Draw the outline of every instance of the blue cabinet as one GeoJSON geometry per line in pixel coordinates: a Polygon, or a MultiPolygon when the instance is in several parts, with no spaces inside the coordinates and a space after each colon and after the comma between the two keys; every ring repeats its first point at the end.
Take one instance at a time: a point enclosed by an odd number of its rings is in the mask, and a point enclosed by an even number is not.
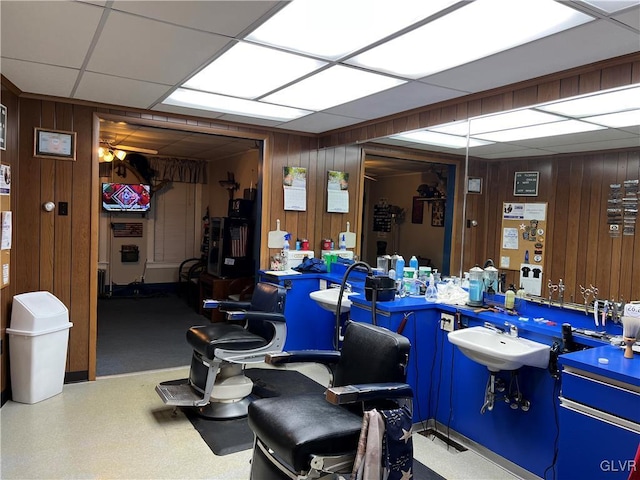
{"type": "Polygon", "coordinates": [[[601,346],[589,350],[571,353],[559,358],[562,365],[562,393],[560,399],[560,427],[558,467],[559,478],[570,478],[626,480],[632,468],[639,468],[633,463],[640,440],[640,357],[624,359],[621,349],[609,346],[601,346]],[[601,359],[606,359],[606,363],[600,363],[601,359]]]}
{"type": "Polygon", "coordinates": [[[335,317],[332,313],[319,307],[309,296],[311,292],[319,289],[319,278],[315,275],[305,275],[275,276],[263,272],[260,276],[261,280],[278,284],[284,286],[287,290],[284,313],[287,324],[287,334],[284,349],[290,351],[295,350],[316,349],[333,350],[333,336],[335,317]]]}

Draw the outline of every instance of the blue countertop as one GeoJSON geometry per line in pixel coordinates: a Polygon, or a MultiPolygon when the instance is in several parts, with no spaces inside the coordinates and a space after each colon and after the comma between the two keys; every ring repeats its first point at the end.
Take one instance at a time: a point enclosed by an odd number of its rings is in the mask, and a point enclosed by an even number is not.
{"type": "Polygon", "coordinates": [[[572,367],[610,378],[639,387],[640,387],[640,355],[636,354],[630,359],[624,358],[624,348],[608,345],[597,347],[565,354],[559,357],[559,363],[564,366],[572,367]],[[608,360],[608,364],[603,364],[599,362],[600,357],[608,360]]]}

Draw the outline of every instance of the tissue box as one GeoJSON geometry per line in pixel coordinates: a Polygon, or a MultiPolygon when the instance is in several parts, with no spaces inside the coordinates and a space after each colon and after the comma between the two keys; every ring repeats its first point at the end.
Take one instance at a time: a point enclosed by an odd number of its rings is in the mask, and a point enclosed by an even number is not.
{"type": "Polygon", "coordinates": [[[624,310],[624,316],[632,317],[636,318],[640,318],[640,303],[630,303],[625,305],[624,310]]]}

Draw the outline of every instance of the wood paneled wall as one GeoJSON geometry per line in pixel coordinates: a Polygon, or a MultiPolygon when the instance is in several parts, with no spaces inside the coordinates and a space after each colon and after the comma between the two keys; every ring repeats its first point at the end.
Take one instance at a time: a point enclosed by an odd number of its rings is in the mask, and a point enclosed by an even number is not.
{"type": "MultiPolygon", "coordinates": [[[[501,240],[502,202],[548,203],[547,229],[544,246],[545,250],[543,296],[549,294],[545,284],[550,280],[556,285],[561,277],[566,287],[565,298],[581,302],[580,286],[595,285],[599,290],[599,298],[640,299],[640,227],[635,236],[610,237],[607,221],[607,201],[611,184],[640,178],[640,148],[616,152],[595,153],[491,162],[473,161],[469,175],[483,177],[485,187],[482,195],[470,195],[467,204],[467,218],[477,220],[480,226],[468,229],[465,238],[465,270],[476,264],[482,265],[487,258],[499,259],[501,240]],[[540,171],[539,195],[535,197],[515,197],[512,192],[515,171],[540,171]]],[[[519,284],[519,271],[508,271],[508,283],[519,284]]]]}
{"type": "MultiPolygon", "coordinates": [[[[357,214],[361,201],[362,182],[360,180],[361,159],[362,155],[361,148],[352,145],[318,150],[315,139],[283,134],[274,134],[274,146],[271,152],[271,165],[268,182],[271,192],[268,199],[270,203],[267,208],[263,208],[262,222],[266,222],[267,230],[276,230],[276,219],[281,220],[281,229],[291,233],[293,241],[297,238],[307,238],[310,242],[310,247],[319,257],[322,238],[333,238],[337,249],[339,233],[346,230],[346,221],[350,222],[351,230],[355,231],[362,219],[357,214]],[[298,166],[307,168],[307,211],[301,212],[284,210],[283,166],[298,166]],[[349,173],[349,213],[327,213],[327,183],[329,170],[343,171],[349,173]]],[[[261,262],[264,267],[269,264],[261,262]]]]}

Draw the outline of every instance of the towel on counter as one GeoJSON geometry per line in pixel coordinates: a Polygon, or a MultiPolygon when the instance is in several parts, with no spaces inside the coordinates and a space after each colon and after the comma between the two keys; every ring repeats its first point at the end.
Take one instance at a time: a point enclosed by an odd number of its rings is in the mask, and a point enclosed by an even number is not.
{"type": "Polygon", "coordinates": [[[327,268],[323,260],[315,258],[304,257],[303,261],[297,266],[292,269],[302,273],[306,272],[321,273],[327,273],[327,268]]]}

